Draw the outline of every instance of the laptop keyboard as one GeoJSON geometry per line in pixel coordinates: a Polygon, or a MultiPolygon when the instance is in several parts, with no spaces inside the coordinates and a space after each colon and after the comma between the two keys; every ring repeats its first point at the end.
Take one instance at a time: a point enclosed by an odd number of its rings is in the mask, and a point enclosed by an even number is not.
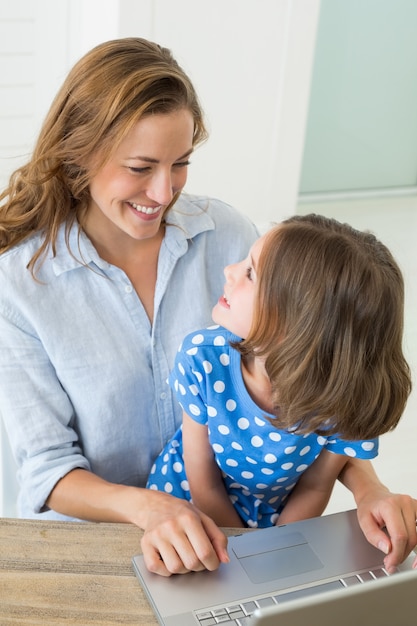
{"type": "Polygon", "coordinates": [[[360,584],[380,578],[388,576],[387,572],[382,568],[378,568],[374,570],[360,572],[359,574],[346,577],[333,581],[289,592],[283,592],[269,596],[264,596],[254,599],[221,607],[197,611],[195,615],[200,626],[213,626],[220,624],[223,626],[249,626],[251,623],[251,617],[256,609],[275,605],[290,600],[317,594],[326,591],[349,587],[353,585],[360,584]]]}

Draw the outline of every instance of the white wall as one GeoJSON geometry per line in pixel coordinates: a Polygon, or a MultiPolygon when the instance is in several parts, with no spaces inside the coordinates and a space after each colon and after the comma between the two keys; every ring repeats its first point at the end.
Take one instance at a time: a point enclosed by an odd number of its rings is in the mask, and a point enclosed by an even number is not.
{"type": "MultiPolygon", "coordinates": [[[[144,36],[170,47],[179,61],[192,77],[205,110],[211,134],[208,142],[194,154],[187,187],[189,191],[217,196],[233,204],[258,221],[277,220],[294,212],[297,198],[316,30],[320,0],[263,0],[259,3],[252,0],[212,0],[208,3],[190,0],[62,0],[58,3],[53,0],[17,0],[10,6],[0,5],[0,33],[6,37],[0,44],[0,58],[12,77],[5,87],[10,105],[6,111],[0,99],[0,122],[5,126],[0,143],[0,156],[7,157],[11,153],[26,156],[53,95],[71,65],[91,47],[104,40],[120,36],[144,36]],[[23,46],[18,55],[10,56],[17,45],[23,46]],[[22,50],[26,76],[21,75],[22,50]],[[19,137],[18,146],[11,145],[14,137],[19,137]]],[[[0,178],[4,183],[5,177],[17,164],[6,160],[0,161],[0,178]]]]}
{"type": "Polygon", "coordinates": [[[54,94],[67,60],[66,31],[66,2],[61,6],[53,0],[40,0],[38,4],[27,0],[15,0],[11,3],[0,2],[0,182],[2,188],[8,173],[26,159],[38,130],[39,125],[54,94]],[[50,31],[46,28],[48,19],[55,25],[50,31]]]}

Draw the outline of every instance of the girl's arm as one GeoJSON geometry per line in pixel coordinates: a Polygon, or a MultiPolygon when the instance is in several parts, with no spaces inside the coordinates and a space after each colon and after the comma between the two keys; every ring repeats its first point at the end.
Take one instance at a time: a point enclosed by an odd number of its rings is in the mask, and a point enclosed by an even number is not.
{"type": "Polygon", "coordinates": [[[291,493],[287,502],[277,521],[279,525],[299,520],[322,515],[329,501],[336,480],[347,461],[347,457],[342,455],[336,454],[323,449],[313,464],[304,472],[291,493]]]}
{"type": "MultiPolygon", "coordinates": [[[[380,482],[370,461],[350,458],[340,473],[339,479],[353,494],[357,507],[359,523],[368,541],[387,555],[384,560],[386,569],[391,572],[408,556],[410,552],[417,544],[416,524],[417,514],[417,500],[408,495],[391,493],[386,486],[380,482]],[[386,528],[388,535],[384,532],[383,528],[386,528]]],[[[412,567],[417,568],[417,556],[412,567]]]]}
{"type": "Polygon", "coordinates": [[[196,507],[215,521],[217,525],[227,527],[243,527],[242,521],[229,498],[223,481],[220,469],[215,461],[214,453],[209,441],[207,427],[196,422],[184,412],[183,417],[183,449],[184,463],[193,503],[196,507]]]}

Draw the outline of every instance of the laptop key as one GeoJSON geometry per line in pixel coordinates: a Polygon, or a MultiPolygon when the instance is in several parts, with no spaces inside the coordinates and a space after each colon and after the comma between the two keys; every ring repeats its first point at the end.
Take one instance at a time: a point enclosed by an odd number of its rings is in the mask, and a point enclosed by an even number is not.
{"type": "Polygon", "coordinates": [[[229,613],[230,619],[235,620],[236,620],[239,618],[245,617],[245,613],[240,609],[239,610],[229,611],[229,613]]]}
{"type": "Polygon", "coordinates": [[[200,626],[214,626],[216,625],[216,621],[214,617],[210,617],[201,619],[197,614],[197,619],[199,620],[200,626]]]}
{"type": "Polygon", "coordinates": [[[257,600],[257,604],[258,604],[260,608],[265,607],[272,606],[270,605],[275,605],[276,603],[273,598],[274,597],[265,597],[257,600]]]}
{"type": "Polygon", "coordinates": [[[253,623],[253,619],[251,616],[247,616],[239,619],[237,621],[238,626],[251,626],[253,623]]]}
{"type": "Polygon", "coordinates": [[[242,603],[242,605],[247,614],[250,615],[258,608],[255,602],[253,601],[248,601],[250,602],[246,602],[242,603]]]}
{"type": "Polygon", "coordinates": [[[344,588],[342,582],[339,580],[321,584],[309,587],[286,593],[281,594],[274,596],[275,599],[278,604],[286,601],[309,596],[318,594],[325,591],[344,588]]]}
{"type": "Polygon", "coordinates": [[[351,576],[345,577],[341,579],[343,584],[347,587],[362,583],[361,582],[361,580],[355,575],[351,576]]]}
{"type": "Polygon", "coordinates": [[[196,612],[196,616],[200,621],[204,619],[208,619],[213,617],[211,611],[201,611],[197,613],[196,612]]]}

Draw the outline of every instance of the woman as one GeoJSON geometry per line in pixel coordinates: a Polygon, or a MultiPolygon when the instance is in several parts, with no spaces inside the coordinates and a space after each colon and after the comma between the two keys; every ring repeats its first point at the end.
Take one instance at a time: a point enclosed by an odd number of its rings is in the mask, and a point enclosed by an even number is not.
{"type": "MultiPolygon", "coordinates": [[[[52,104],[29,162],[14,173],[0,200],[0,376],[0,408],[18,466],[20,515],[27,517],[70,518],[134,523],[146,530],[142,546],[151,566],[165,573],[215,567],[227,558],[225,537],[211,519],[186,502],[144,489],[153,458],[181,423],[181,413],[165,384],[180,340],[187,332],[209,322],[211,309],[222,284],[222,267],[245,256],[258,232],[248,220],[224,203],[204,197],[187,197],[183,192],[191,152],[207,137],[202,114],[193,86],[168,50],[142,39],[130,38],[101,43],[74,66],[52,104]],[[170,547],[174,541],[177,551],[174,556],[170,547]]],[[[372,501],[366,509],[366,519],[379,503],[394,502],[391,529],[404,535],[403,508],[411,504],[407,498],[384,493],[374,501],[381,484],[361,478],[360,484],[372,501]]],[[[398,560],[414,538],[407,526],[407,540],[394,550],[398,560]]],[[[353,467],[352,480],[357,480],[359,469],[353,467]]],[[[379,530],[373,522],[370,529],[378,535],[379,530]]]]}

